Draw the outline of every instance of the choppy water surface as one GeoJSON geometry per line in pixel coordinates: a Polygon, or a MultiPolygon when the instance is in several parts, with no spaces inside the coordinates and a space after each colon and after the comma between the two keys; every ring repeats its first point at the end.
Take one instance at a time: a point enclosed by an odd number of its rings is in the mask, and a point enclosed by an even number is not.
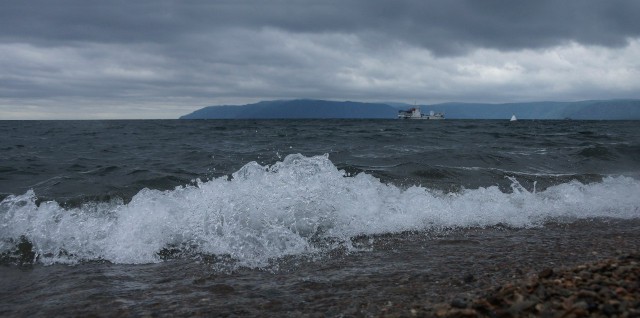
{"type": "Polygon", "coordinates": [[[640,221],[640,125],[635,122],[544,121],[374,121],[309,120],[303,121],[0,121],[0,245],[1,261],[0,314],[180,314],[215,313],[235,315],[322,313],[380,313],[397,303],[436,302],[458,293],[475,293],[497,282],[523,276],[544,266],[565,265],[637,250],[640,221]]]}

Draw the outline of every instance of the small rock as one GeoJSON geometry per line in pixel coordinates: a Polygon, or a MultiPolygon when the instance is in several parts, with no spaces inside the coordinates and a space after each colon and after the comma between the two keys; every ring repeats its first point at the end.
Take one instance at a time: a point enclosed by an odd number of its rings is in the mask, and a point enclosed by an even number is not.
{"type": "Polygon", "coordinates": [[[615,293],[619,295],[623,295],[627,293],[626,289],[622,287],[618,287],[615,289],[615,293]]]}
{"type": "Polygon", "coordinates": [[[451,305],[454,308],[461,308],[459,309],[467,308],[468,304],[467,300],[465,298],[461,297],[457,297],[452,300],[451,305]]]}
{"type": "Polygon", "coordinates": [[[583,298],[592,299],[598,299],[598,294],[595,292],[590,290],[582,289],[578,291],[577,296],[580,299],[585,299],[583,298]]]}
{"type": "Polygon", "coordinates": [[[471,283],[475,281],[476,281],[476,279],[473,274],[468,274],[463,277],[464,284],[465,283],[471,283]]]}
{"type": "Polygon", "coordinates": [[[590,307],[589,306],[586,301],[579,301],[575,303],[574,304],[574,308],[577,308],[586,310],[590,307]]]}
{"type": "Polygon", "coordinates": [[[535,306],[537,302],[533,301],[526,301],[520,300],[514,302],[509,309],[509,313],[510,312],[516,315],[521,312],[535,306]]]}
{"type": "Polygon", "coordinates": [[[458,316],[461,317],[477,317],[478,315],[478,314],[475,310],[471,309],[463,309],[458,312],[458,316]]]}
{"type": "Polygon", "coordinates": [[[553,271],[551,268],[546,268],[542,270],[538,275],[539,278],[544,279],[548,278],[552,276],[554,272],[553,271]]]}
{"type": "Polygon", "coordinates": [[[604,304],[601,309],[604,314],[608,316],[610,316],[618,313],[617,309],[613,306],[609,304],[604,304]]]}
{"type": "Polygon", "coordinates": [[[438,308],[435,313],[436,316],[439,317],[444,317],[448,314],[448,310],[445,308],[438,308]]]}

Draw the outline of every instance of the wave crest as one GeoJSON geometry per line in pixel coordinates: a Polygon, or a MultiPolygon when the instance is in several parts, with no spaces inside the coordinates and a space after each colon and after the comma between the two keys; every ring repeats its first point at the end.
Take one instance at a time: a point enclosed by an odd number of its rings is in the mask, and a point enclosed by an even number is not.
{"type": "Polygon", "coordinates": [[[36,205],[37,197],[33,191],[5,198],[0,204],[0,251],[5,257],[26,241],[31,244],[34,258],[43,263],[72,263],[89,260],[105,260],[116,263],[145,263],[161,261],[163,255],[173,248],[212,255],[228,256],[242,266],[265,267],[270,259],[322,251],[318,239],[349,244],[352,237],[415,230],[429,230],[456,227],[482,227],[500,224],[516,227],[539,226],[550,220],[571,220],[597,217],[640,218],[640,181],[626,177],[606,177],[602,182],[587,184],[574,181],[550,187],[540,192],[528,192],[512,177],[512,192],[504,193],[496,186],[474,189],[465,189],[457,193],[445,193],[418,186],[402,189],[364,173],[350,177],[332,164],[327,155],[308,157],[296,154],[270,166],[262,166],[255,162],[248,163],[229,178],[223,177],[166,191],[143,189],[126,205],[121,200],[89,203],[77,208],[65,209],[53,200],[36,205]]]}

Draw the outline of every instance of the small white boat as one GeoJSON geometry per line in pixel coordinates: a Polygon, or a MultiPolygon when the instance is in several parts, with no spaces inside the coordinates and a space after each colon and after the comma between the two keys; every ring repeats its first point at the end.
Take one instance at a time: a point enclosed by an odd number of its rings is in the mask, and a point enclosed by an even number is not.
{"type": "Polygon", "coordinates": [[[516,114],[513,114],[510,120],[510,121],[514,122],[512,121],[517,121],[517,119],[515,115],[516,114]]]}

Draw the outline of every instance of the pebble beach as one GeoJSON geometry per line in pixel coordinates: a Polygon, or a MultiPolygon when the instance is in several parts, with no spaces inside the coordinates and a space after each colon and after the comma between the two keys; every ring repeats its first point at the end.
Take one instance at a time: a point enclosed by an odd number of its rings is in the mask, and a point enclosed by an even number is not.
{"type": "MultiPolygon", "coordinates": [[[[640,317],[640,254],[636,253],[615,258],[579,265],[574,267],[557,269],[545,268],[536,275],[522,280],[495,288],[474,299],[467,299],[463,297],[455,297],[448,303],[443,303],[424,308],[419,306],[409,309],[408,315],[418,317],[583,317],[640,317]]],[[[388,316],[406,316],[403,314],[395,313],[388,316]]]]}

